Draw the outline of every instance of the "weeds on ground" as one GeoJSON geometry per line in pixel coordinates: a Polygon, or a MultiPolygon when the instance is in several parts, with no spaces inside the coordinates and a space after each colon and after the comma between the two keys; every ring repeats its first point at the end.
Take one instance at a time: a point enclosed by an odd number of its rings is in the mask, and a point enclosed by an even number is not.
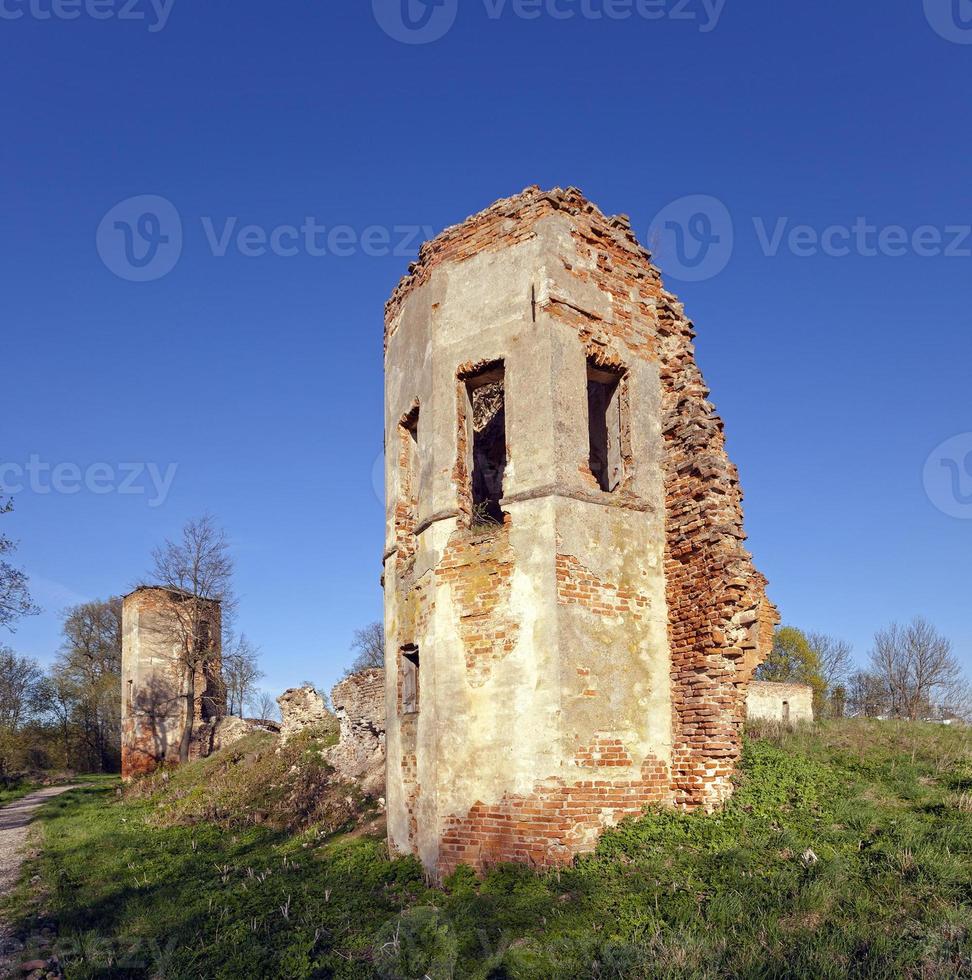
{"type": "Polygon", "coordinates": [[[231,829],[263,824],[278,831],[299,831],[313,824],[328,834],[354,827],[362,810],[368,806],[356,788],[335,782],[333,768],[326,762],[325,751],[337,742],[337,729],[330,723],[300,732],[283,747],[275,736],[255,733],[223,751],[189,766],[166,769],[135,783],[126,793],[127,799],[145,799],[154,801],[153,822],[160,826],[191,825],[207,822],[231,829]]]}
{"type": "MultiPolygon", "coordinates": [[[[736,794],[725,809],[711,816],[654,810],[605,834],[597,851],[564,870],[541,873],[509,865],[494,868],[481,880],[462,867],[439,889],[430,888],[415,860],[389,860],[382,840],[341,837],[313,827],[301,833],[199,819],[160,820],[165,791],[119,800],[101,788],[83,789],[57,801],[45,813],[45,850],[35,868],[46,881],[70,977],[362,977],[498,978],[815,977],[972,977],[972,814],[964,800],[972,789],[972,748],[968,732],[918,725],[842,722],[794,733],[768,732],[747,741],[736,794]]],[[[191,766],[168,780],[190,798],[191,766]]]]}

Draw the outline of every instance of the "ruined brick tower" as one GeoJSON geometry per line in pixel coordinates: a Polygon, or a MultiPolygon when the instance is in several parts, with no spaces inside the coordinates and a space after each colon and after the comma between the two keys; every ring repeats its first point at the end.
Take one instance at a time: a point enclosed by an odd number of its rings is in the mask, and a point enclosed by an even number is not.
{"type": "Polygon", "coordinates": [[[213,650],[205,666],[196,669],[193,733],[189,752],[193,758],[208,754],[216,722],[225,715],[225,693],[221,676],[221,610],[219,601],[198,599],[177,590],[142,586],[123,600],[122,645],[122,775],[126,779],[152,772],[163,762],[178,762],[187,711],[185,658],[180,655],[193,631],[198,649],[213,650]]]}
{"type": "Polygon", "coordinates": [[[386,685],[389,837],[393,851],[416,853],[433,873],[507,859],[554,865],[593,848],[601,830],[653,803],[708,809],[727,799],[738,754],[747,685],[777,617],[743,543],[741,491],[692,349],[693,329],[623,217],[606,217],[575,189],[544,192],[534,187],[449,229],[426,245],[385,308],[387,538],[384,565],[387,655],[386,685]]]}

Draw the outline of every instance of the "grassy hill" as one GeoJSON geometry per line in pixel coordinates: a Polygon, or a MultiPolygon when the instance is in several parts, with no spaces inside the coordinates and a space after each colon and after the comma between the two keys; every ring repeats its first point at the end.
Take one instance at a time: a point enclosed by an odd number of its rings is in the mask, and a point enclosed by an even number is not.
{"type": "Polygon", "coordinates": [[[439,890],[430,888],[415,860],[388,860],[377,819],[348,789],[330,784],[317,739],[309,738],[278,755],[259,737],[120,796],[116,784],[91,785],[51,804],[43,819],[43,851],[28,873],[39,878],[18,897],[22,930],[54,930],[67,977],[423,977],[438,978],[871,977],[972,977],[972,734],[935,726],[854,721],[791,734],[755,733],[748,739],[737,794],[722,814],[707,816],[654,811],[603,836],[598,852],[566,870],[538,873],[522,867],[498,866],[481,881],[462,868],[439,890]]]}

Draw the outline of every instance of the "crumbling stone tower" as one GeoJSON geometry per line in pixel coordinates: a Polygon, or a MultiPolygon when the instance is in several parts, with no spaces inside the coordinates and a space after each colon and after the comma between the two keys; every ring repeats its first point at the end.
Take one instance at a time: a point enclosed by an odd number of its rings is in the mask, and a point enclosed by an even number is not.
{"type": "Polygon", "coordinates": [[[708,809],[727,799],[739,751],[746,687],[777,617],[743,543],[742,495],[692,350],[693,328],[622,216],[606,217],[577,190],[530,190],[496,204],[427,244],[385,308],[387,545],[384,561],[387,655],[386,686],[389,838],[393,851],[416,853],[433,873],[507,859],[554,865],[593,848],[602,829],[654,802],[708,809]]]}
{"type": "Polygon", "coordinates": [[[188,708],[186,660],[183,652],[191,631],[195,631],[197,648],[214,650],[203,667],[196,667],[193,729],[189,755],[193,758],[209,754],[216,724],[225,714],[225,693],[221,673],[221,609],[219,601],[200,599],[174,589],[143,586],[124,598],[122,624],[122,776],[127,779],[152,772],[163,762],[178,762],[188,708]],[[195,612],[187,613],[189,603],[194,604],[195,612]]]}

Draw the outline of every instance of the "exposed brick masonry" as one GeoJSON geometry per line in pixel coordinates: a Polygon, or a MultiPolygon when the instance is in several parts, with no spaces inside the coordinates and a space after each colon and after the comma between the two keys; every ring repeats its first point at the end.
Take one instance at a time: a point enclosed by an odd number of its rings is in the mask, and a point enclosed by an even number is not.
{"type": "Polygon", "coordinates": [[[613,583],[603,581],[577,559],[569,555],[556,555],[557,572],[558,602],[567,605],[574,604],[583,606],[598,615],[623,616],[637,615],[649,609],[649,600],[647,596],[613,583]]]}
{"type": "MultiPolygon", "coordinates": [[[[441,840],[439,871],[446,872],[463,862],[479,867],[504,859],[556,865],[595,845],[600,830],[654,802],[710,809],[731,793],[731,776],[739,755],[746,686],[779,616],[765,594],[766,583],[744,546],[742,499],[737,473],[726,453],[722,426],[694,358],[693,329],[677,299],[667,293],[646,249],[638,243],[625,216],[606,217],[576,189],[545,191],[531,187],[518,196],[503,200],[427,243],[386,306],[385,345],[394,335],[410,292],[429,281],[437,267],[528,242],[539,219],[557,213],[567,214],[579,261],[565,270],[609,300],[610,316],[580,308],[555,290],[534,301],[534,321],[541,312],[576,331],[591,363],[621,371],[638,360],[656,365],[661,382],[665,524],[665,570],[674,744],[671,769],[657,758],[636,759],[617,733],[605,732],[577,747],[573,761],[548,778],[539,778],[532,793],[476,802],[466,813],[449,815],[441,840]]],[[[467,457],[466,393],[462,379],[478,367],[467,363],[457,371],[458,454],[453,470],[461,522],[433,576],[451,586],[471,687],[486,683],[493,665],[514,651],[520,629],[508,610],[514,563],[507,526],[479,534],[468,527],[471,510],[467,457]]],[[[598,576],[572,554],[556,554],[557,604],[581,608],[596,617],[620,617],[635,622],[650,610],[649,596],[598,576]]],[[[402,761],[413,825],[418,788],[409,720],[402,730],[406,756],[402,761]]],[[[642,507],[624,481],[611,498],[615,507],[642,507]]],[[[585,457],[575,465],[592,494],[599,490],[585,457]]],[[[622,432],[622,454],[627,474],[633,465],[630,432],[622,432]]],[[[582,696],[598,697],[589,676],[578,666],[582,696]]],[[[626,379],[621,390],[625,406],[629,395],[626,379]]]]}
{"type": "Polygon", "coordinates": [[[481,686],[489,676],[493,662],[509,655],[516,645],[519,627],[510,615],[509,602],[514,565],[508,527],[492,526],[478,533],[460,530],[455,533],[435,572],[437,580],[451,584],[453,600],[459,611],[459,630],[465,650],[470,684],[475,687],[481,686]]]}
{"type": "Polygon", "coordinates": [[[601,831],[626,817],[639,815],[647,804],[664,802],[668,799],[670,778],[666,765],[653,758],[647,758],[636,778],[626,780],[581,778],[568,784],[557,778],[538,785],[530,796],[507,795],[493,805],[478,801],[465,816],[451,818],[443,833],[440,872],[446,874],[462,863],[481,869],[499,862],[513,861],[542,866],[568,865],[575,854],[593,850],[601,831]]]}

